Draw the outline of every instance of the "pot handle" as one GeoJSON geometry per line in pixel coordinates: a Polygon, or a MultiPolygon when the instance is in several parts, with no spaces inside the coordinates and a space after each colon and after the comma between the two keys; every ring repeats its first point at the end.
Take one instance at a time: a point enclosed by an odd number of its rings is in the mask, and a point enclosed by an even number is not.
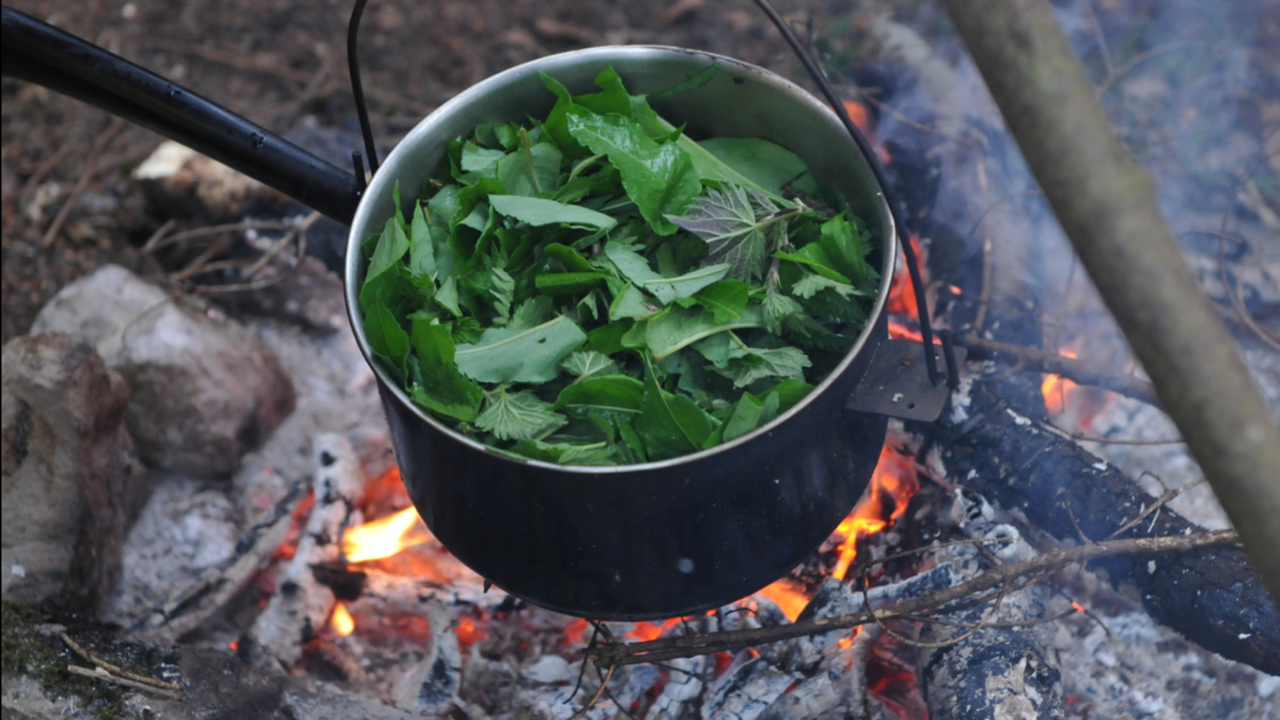
{"type": "Polygon", "coordinates": [[[0,46],[3,58],[3,75],[38,84],[95,106],[150,129],[187,146],[292,197],[345,225],[351,222],[360,199],[363,180],[189,90],[97,46],[8,7],[3,7],[0,46]]]}

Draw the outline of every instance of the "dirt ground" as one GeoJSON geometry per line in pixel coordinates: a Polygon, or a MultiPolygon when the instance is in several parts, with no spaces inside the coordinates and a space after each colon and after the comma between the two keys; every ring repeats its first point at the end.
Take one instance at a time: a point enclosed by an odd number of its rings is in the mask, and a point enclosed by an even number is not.
{"type": "MultiPolygon", "coordinates": [[[[361,47],[365,84],[376,135],[388,145],[438,105],[470,85],[504,68],[551,53],[600,44],[666,44],[697,48],[735,56],[791,75],[795,63],[779,36],[748,0],[715,4],[702,0],[579,2],[572,0],[481,0],[411,3],[377,0],[368,5],[362,22],[361,47]]],[[[26,332],[42,304],[63,285],[107,262],[120,263],[146,276],[161,270],[138,249],[169,216],[148,207],[128,173],[162,141],[160,136],[43,88],[5,78],[2,89],[2,148],[3,308],[0,342],[26,332]]],[[[357,129],[346,65],[345,36],[352,0],[316,0],[302,4],[284,0],[80,1],[75,3],[15,0],[8,5],[102,46],[178,82],[273,131],[284,133],[310,115],[326,127],[357,129]]],[[[811,26],[842,13],[838,3],[782,2],[787,15],[811,26]]]]}

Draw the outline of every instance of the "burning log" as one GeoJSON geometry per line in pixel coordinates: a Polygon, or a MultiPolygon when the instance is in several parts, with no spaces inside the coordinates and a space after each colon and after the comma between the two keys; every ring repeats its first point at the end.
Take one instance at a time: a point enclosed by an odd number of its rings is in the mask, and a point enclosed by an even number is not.
{"type": "Polygon", "coordinates": [[[430,629],[430,638],[421,661],[401,678],[395,685],[393,702],[396,706],[408,711],[435,716],[445,714],[456,699],[461,685],[462,660],[458,639],[453,627],[449,608],[442,602],[432,599],[426,602],[426,614],[430,629]]]}
{"type": "MultiPolygon", "coordinates": [[[[975,720],[1014,717],[1046,720],[1065,717],[1061,672],[1048,648],[1045,626],[1036,623],[1046,615],[1044,588],[1034,583],[1002,594],[993,608],[971,608],[948,615],[947,622],[960,622],[959,627],[926,621],[920,633],[919,677],[932,720],[975,720]]],[[[971,538],[1011,540],[992,555],[983,545],[951,545],[938,550],[934,557],[964,569],[962,576],[968,579],[1003,560],[1027,560],[1033,553],[1014,527],[993,522],[991,509],[983,500],[974,501],[959,493],[958,504],[962,504],[966,520],[959,529],[971,538]]]]}
{"type": "Polygon", "coordinates": [[[334,608],[335,596],[332,589],[319,581],[313,568],[339,561],[341,554],[340,539],[345,528],[359,520],[354,506],[363,488],[364,480],[354,449],[344,437],[332,434],[317,436],[314,445],[316,465],[313,477],[314,506],[293,558],[286,567],[280,579],[279,588],[240,644],[241,651],[253,664],[290,669],[299,660],[306,645],[326,622],[334,608]]]}
{"type": "MultiPolygon", "coordinates": [[[[940,422],[929,441],[946,477],[964,478],[963,485],[1007,509],[1020,511],[1034,527],[1064,541],[1094,541],[1112,537],[1175,536],[1191,534],[1198,528],[1168,508],[1155,505],[1143,489],[1125,475],[1069,439],[1048,430],[1004,401],[999,386],[975,381],[968,399],[966,419],[940,422]]],[[[1194,549],[1153,558],[1118,555],[1099,562],[1115,582],[1136,587],[1150,615],[1207,649],[1271,674],[1280,674],[1280,614],[1240,548],[1229,546],[1194,549]]]]}

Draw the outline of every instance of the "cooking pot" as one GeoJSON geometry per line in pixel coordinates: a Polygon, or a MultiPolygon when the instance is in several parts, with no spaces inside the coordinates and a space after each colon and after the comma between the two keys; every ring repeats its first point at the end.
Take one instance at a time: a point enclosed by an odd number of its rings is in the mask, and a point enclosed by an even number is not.
{"type": "Polygon", "coordinates": [[[864,493],[886,435],[886,415],[846,409],[852,396],[892,398],[872,404],[892,409],[903,396],[888,386],[917,353],[888,341],[885,307],[897,249],[895,225],[874,165],[830,109],[798,86],[764,69],[712,53],[658,46],[600,47],[544,57],[497,74],[456,96],[422,121],[396,146],[369,183],[153,73],[11,9],[3,8],[3,74],[39,83],[96,105],[176,139],[351,226],[344,275],[348,315],[362,351],[373,367],[404,483],[426,524],[450,552],[489,581],[516,597],[553,610],[596,619],[647,619],[696,613],[744,597],[786,574],[826,539],[864,493]],[[865,327],[837,368],[808,397],[767,425],[721,446],[671,460],[616,467],[564,466],[502,455],[448,428],[411,401],[393,374],[369,350],[356,300],[365,269],[359,246],[396,211],[392,190],[398,183],[406,199],[432,175],[450,140],[468,134],[477,124],[546,116],[555,100],[538,77],[544,71],[576,94],[594,90],[593,78],[608,65],[616,69],[632,92],[649,94],[653,108],[694,137],[765,137],[802,157],[836,201],[843,197],[871,229],[875,245],[872,259],[882,278],[865,327]],[[661,94],[713,67],[709,80],[691,89],[661,94]]]}

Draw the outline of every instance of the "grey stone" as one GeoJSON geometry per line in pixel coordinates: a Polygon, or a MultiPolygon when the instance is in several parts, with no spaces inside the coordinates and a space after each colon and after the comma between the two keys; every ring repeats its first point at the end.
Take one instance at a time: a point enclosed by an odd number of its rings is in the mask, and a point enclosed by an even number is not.
{"type": "Polygon", "coordinates": [[[133,456],[133,446],[122,422],[130,392],[120,375],[110,370],[90,344],[60,333],[18,337],[3,347],[3,436],[2,571],[3,596],[10,600],[37,602],[52,598],[78,611],[95,612],[120,575],[123,542],[131,519],[140,505],[145,484],[143,469],[133,456]]]}
{"type": "Polygon", "coordinates": [[[294,409],[295,389],[274,355],[251,330],[211,312],[198,314],[122,267],[108,265],[62,289],[38,314],[32,332],[58,331],[83,336],[95,346],[107,364],[123,376],[134,394],[126,412],[126,423],[142,459],[150,465],[203,477],[223,477],[236,470],[244,453],[259,446],[294,409]]]}

